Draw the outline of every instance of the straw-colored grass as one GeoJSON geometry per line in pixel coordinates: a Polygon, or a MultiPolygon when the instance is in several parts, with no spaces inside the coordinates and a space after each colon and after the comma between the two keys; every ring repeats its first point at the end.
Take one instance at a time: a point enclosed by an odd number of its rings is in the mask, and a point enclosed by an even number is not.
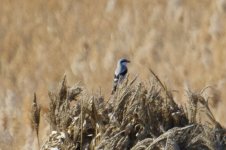
{"type": "Polygon", "coordinates": [[[141,150],[148,150],[167,149],[180,150],[203,149],[207,150],[222,149],[226,148],[226,130],[215,119],[209,107],[207,99],[204,98],[201,93],[195,93],[188,90],[188,104],[187,109],[181,107],[175,102],[171,92],[162,84],[157,75],[152,72],[155,77],[149,85],[145,85],[134,80],[130,81],[125,81],[109,99],[105,100],[102,95],[96,94],[90,95],[77,86],[69,87],[66,82],[65,76],[60,89],[50,95],[49,121],[51,128],[51,132],[44,143],[41,149],[47,150],[52,148],[66,150],[83,149],[116,149],[120,150],[124,149],[141,150]],[[78,91],[73,99],[70,98],[70,90],[78,91]],[[207,120],[199,120],[200,115],[207,117],[207,120]]]}

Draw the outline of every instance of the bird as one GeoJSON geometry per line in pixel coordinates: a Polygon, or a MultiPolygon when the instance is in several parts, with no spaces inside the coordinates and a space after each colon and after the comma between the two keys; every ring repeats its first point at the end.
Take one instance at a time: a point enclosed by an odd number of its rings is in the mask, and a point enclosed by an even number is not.
{"type": "Polygon", "coordinates": [[[118,60],[116,69],[115,70],[113,84],[113,86],[112,93],[113,95],[116,90],[118,85],[121,84],[125,77],[128,71],[127,66],[128,63],[130,63],[130,60],[123,58],[122,58],[118,60]]]}

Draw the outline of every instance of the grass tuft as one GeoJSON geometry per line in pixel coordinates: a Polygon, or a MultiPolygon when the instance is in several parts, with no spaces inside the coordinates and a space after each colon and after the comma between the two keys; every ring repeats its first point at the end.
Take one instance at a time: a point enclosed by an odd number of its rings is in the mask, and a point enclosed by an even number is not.
{"type": "Polygon", "coordinates": [[[94,94],[90,95],[83,91],[82,93],[82,88],[77,86],[69,87],[66,82],[66,76],[65,76],[59,89],[57,92],[50,92],[50,101],[49,122],[52,128],[52,133],[48,136],[48,140],[43,144],[42,149],[45,150],[56,147],[60,149],[124,149],[141,150],[145,149],[149,150],[154,149],[182,149],[186,150],[195,149],[223,149],[226,145],[225,135],[226,131],[215,119],[209,107],[208,102],[200,93],[196,93],[188,91],[188,109],[181,108],[174,100],[173,95],[162,83],[156,74],[150,70],[154,77],[150,85],[145,85],[137,82],[135,77],[131,82],[127,79],[107,101],[103,96],[94,94]],[[197,119],[201,114],[199,111],[203,112],[207,119],[206,121],[201,121],[197,119]],[[74,97],[68,96],[71,91],[77,91],[74,97]],[[209,124],[206,123],[210,120],[209,124]]]}

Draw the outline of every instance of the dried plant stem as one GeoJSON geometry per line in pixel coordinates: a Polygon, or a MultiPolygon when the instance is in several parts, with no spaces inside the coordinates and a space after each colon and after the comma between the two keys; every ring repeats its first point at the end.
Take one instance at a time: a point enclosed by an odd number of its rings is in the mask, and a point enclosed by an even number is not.
{"type": "Polygon", "coordinates": [[[81,123],[81,130],[80,134],[81,132],[81,138],[80,136],[81,140],[80,138],[81,143],[80,141],[81,146],[80,144],[80,149],[82,150],[83,138],[83,99],[81,99],[81,115],[80,113],[81,117],[80,119],[81,123]]]}
{"type": "Polygon", "coordinates": [[[36,93],[34,93],[34,97],[32,107],[32,118],[33,128],[35,129],[38,145],[38,149],[40,149],[39,136],[39,131],[40,117],[40,110],[41,110],[39,105],[37,103],[36,97],[36,93]]]}

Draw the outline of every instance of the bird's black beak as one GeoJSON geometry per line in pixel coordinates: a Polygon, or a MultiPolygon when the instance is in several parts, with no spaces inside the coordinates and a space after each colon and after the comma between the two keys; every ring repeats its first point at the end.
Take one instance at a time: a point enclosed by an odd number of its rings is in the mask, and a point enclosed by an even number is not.
{"type": "Polygon", "coordinates": [[[130,63],[130,60],[127,60],[127,63],[130,63]]]}

